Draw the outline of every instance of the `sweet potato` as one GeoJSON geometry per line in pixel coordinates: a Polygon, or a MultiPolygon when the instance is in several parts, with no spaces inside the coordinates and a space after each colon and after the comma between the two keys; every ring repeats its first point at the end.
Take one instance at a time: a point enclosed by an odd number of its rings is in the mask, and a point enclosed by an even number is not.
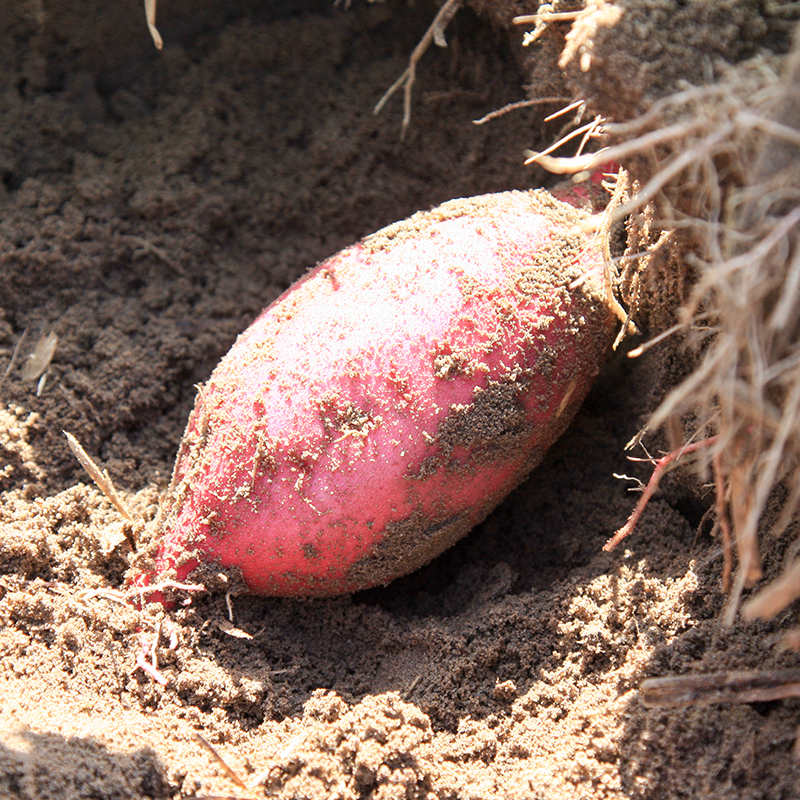
{"type": "Polygon", "coordinates": [[[169,575],[182,581],[204,562],[238,569],[252,593],[281,596],[323,596],[350,592],[386,583],[427,563],[480,522],[531,470],[571,420],[605,357],[613,324],[604,297],[602,254],[579,224],[584,214],[540,190],[457,199],[388,227],[321,263],[268,307],[240,337],[201,389],[178,453],[172,481],[156,522],[160,541],[155,568],[137,583],[169,575]]]}

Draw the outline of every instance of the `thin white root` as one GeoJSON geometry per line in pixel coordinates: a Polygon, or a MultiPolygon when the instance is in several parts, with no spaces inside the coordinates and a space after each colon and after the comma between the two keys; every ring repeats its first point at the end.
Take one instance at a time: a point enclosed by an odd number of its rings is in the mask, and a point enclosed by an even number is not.
{"type": "Polygon", "coordinates": [[[585,107],[585,100],[581,99],[577,99],[566,106],[551,114],[544,118],[544,122],[549,122],[574,110],[578,110],[578,117],[582,114],[585,107]]]}
{"type": "MultiPolygon", "coordinates": [[[[573,130],[543,151],[537,153],[533,153],[524,163],[528,165],[532,163],[540,162],[542,158],[547,157],[551,153],[567,142],[583,134],[583,138],[573,159],[581,159],[583,149],[590,137],[598,135],[602,128],[603,119],[597,116],[594,120],[578,128],[573,130]]],[[[597,155],[593,153],[589,155],[597,155]]]]}
{"type": "Polygon", "coordinates": [[[140,601],[143,605],[143,599],[146,595],[161,593],[167,590],[181,591],[189,593],[206,591],[204,584],[190,584],[169,580],[165,580],[154,584],[143,586],[133,586],[124,590],[118,590],[105,588],[85,591],[79,593],[77,598],[81,601],[87,601],[98,597],[104,599],[121,604],[128,604],[134,601],[140,601]]]}
{"type": "Polygon", "coordinates": [[[150,679],[159,684],[165,686],[169,683],[169,679],[161,673],[158,667],[157,651],[158,645],[161,635],[162,624],[159,622],[153,634],[152,641],[148,642],[144,635],[140,635],[140,650],[136,657],[136,668],[141,669],[150,679]],[[151,657],[148,661],[148,655],[151,657]]]}
{"type": "MultiPolygon", "coordinates": [[[[553,102],[563,102],[566,98],[556,96],[551,97],[544,97],[520,101],[508,104],[485,115],[479,119],[473,120],[473,124],[478,125],[482,125],[490,121],[498,118],[512,111],[553,102]]],[[[551,119],[554,115],[551,115],[544,120],[551,119]]]]}
{"type": "Polygon", "coordinates": [[[534,23],[556,21],[574,21],[580,12],[575,11],[569,12],[552,12],[517,16],[512,19],[512,23],[518,25],[530,24],[534,23]]]}
{"type": "Polygon", "coordinates": [[[529,31],[524,34],[523,41],[523,46],[528,46],[536,41],[544,32],[547,28],[547,25],[552,22],[573,22],[578,16],[580,12],[576,11],[565,12],[543,11],[545,12],[528,15],[517,16],[512,19],[512,23],[516,25],[525,25],[532,24],[535,26],[533,31],[529,31]]]}
{"type": "MultiPolygon", "coordinates": [[[[464,0],[447,0],[437,14],[432,23],[410,56],[407,68],[377,103],[373,111],[375,115],[379,114],[388,100],[400,87],[404,85],[404,111],[400,138],[402,142],[410,122],[411,112],[411,96],[412,88],[416,78],[416,66],[433,41],[440,47],[446,47],[446,42],[444,38],[444,31],[462,4],[464,0]]],[[[156,0],[146,0],[154,3],[156,0]]]]}
{"type": "Polygon", "coordinates": [[[627,358],[637,358],[652,347],[672,335],[684,328],[683,324],[679,323],[669,328],[658,335],[650,339],[643,344],[631,350],[627,354],[627,358]]]}
{"type": "MultiPolygon", "coordinates": [[[[634,139],[612,147],[603,148],[594,153],[558,158],[547,155],[567,140],[561,140],[543,152],[531,152],[525,164],[536,162],[548,170],[556,174],[575,174],[580,172],[593,170],[611,161],[619,161],[629,156],[643,152],[657,145],[684,138],[705,128],[707,121],[687,121],[655,130],[634,139]]],[[[598,126],[594,132],[616,134],[616,125],[609,125],[602,128],[598,126]]],[[[684,160],[689,163],[697,156],[694,152],[684,160]]],[[[662,173],[657,173],[655,177],[662,186],[667,180],[658,178],[662,173]]],[[[723,137],[715,136],[715,142],[723,137]]]]}

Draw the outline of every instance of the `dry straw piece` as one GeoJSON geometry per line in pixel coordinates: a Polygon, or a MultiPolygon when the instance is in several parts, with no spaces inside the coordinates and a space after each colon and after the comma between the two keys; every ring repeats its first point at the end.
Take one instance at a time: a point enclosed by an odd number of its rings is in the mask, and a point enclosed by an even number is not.
{"type": "Polygon", "coordinates": [[[156,27],[156,0],[144,0],[146,21],[147,25],[155,46],[160,51],[163,47],[163,41],[156,27]]]}

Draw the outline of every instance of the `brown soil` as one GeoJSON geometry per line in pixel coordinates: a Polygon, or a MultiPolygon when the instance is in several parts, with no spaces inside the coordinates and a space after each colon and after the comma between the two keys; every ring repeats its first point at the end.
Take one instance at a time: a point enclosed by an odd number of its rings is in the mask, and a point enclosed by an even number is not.
{"type": "MultiPolygon", "coordinates": [[[[256,314],[311,265],[373,230],[450,198],[543,185],[544,175],[521,165],[523,149],[551,142],[559,127],[542,124],[542,108],[520,109],[479,128],[470,121],[523,95],[534,74],[549,93],[567,91],[555,62],[562,46],[544,37],[536,66],[500,22],[537,5],[476,2],[447,28],[448,50],[432,49],[421,62],[409,133],[400,143],[401,100],[395,97],[377,118],[371,108],[401,72],[436,8],[393,3],[334,8],[326,0],[161,2],[158,21],[166,49],[152,49],[139,2],[31,2],[3,5],[0,89],[0,365],[4,370],[24,330],[23,357],[51,330],[60,338],[43,387],[13,368],[0,387],[0,797],[48,800],[197,797],[360,798],[800,798],[800,764],[791,758],[800,701],[645,709],[638,688],[646,676],[797,666],[797,656],[774,648],[774,635],[794,623],[794,611],[770,623],[721,628],[720,549],[703,517],[709,501],[667,481],[632,537],[612,555],[599,550],[636,501],[614,472],[647,476],[647,465],[628,463],[623,450],[667,384],[686,371],[678,352],[655,347],[640,359],[613,358],[572,426],[529,480],[472,534],[428,566],[388,587],[332,600],[294,601],[235,596],[229,609],[223,592],[191,597],[175,612],[117,602],[130,555],[130,526],[87,479],[61,434],[69,430],[108,471],[130,507],[152,520],[199,384],[256,314]],[[162,686],[136,665],[155,640],[162,686]],[[196,737],[208,741],[246,784],[238,786],[196,737]]],[[[696,47],[739,41],[730,26],[752,26],[753,2],[723,19],[710,13],[675,30],[705,27],[696,47]]],[[[765,547],[766,576],[775,575],[792,534],[765,547]]],[[[642,54],[625,44],[635,27],[621,32],[618,77],[642,54]]],[[[652,70],[625,98],[624,110],[653,88],[652,70]]],[[[651,63],[674,80],[678,68],[661,49],[651,63]]],[[[754,28],[753,43],[781,38],[767,23],[754,28]]],[[[611,50],[608,31],[593,40],[598,59],[611,50]]]]}

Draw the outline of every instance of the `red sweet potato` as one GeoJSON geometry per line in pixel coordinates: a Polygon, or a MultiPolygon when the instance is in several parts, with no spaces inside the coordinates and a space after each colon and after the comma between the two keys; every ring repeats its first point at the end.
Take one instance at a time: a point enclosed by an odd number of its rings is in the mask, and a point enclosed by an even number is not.
{"type": "Polygon", "coordinates": [[[585,215],[539,189],[455,200],[386,228],[320,264],[269,306],[236,342],[200,391],[179,451],[172,481],[156,522],[160,542],[155,569],[136,581],[145,583],[168,575],[183,580],[204,562],[238,568],[251,591],[267,595],[300,596],[335,595],[384,584],[427,563],[483,519],[525,477],[570,422],[606,355],[613,324],[605,299],[601,250],[578,224],[585,215]]]}

